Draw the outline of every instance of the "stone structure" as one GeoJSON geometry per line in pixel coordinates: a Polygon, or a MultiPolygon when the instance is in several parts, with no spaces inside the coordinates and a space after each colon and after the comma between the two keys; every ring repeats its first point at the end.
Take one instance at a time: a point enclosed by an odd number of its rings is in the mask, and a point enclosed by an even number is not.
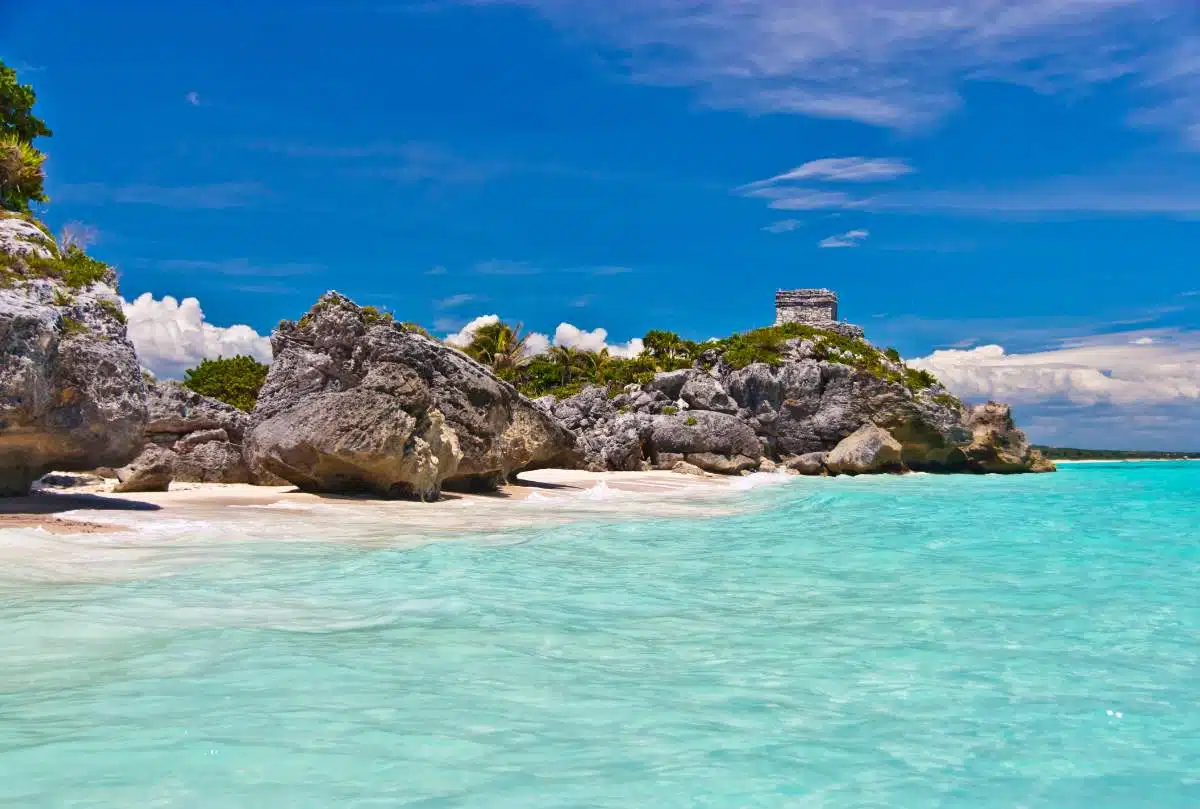
{"type": "Polygon", "coordinates": [[[838,320],[838,297],[834,291],[827,289],[799,289],[795,290],[781,290],[776,293],[776,326],[788,323],[801,323],[814,326],[825,326],[838,320]]]}

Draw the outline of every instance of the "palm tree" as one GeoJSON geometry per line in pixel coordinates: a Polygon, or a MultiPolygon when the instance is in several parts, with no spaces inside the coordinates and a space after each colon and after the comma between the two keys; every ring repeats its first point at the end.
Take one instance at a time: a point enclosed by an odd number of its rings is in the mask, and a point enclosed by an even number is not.
{"type": "Polygon", "coordinates": [[[605,348],[598,352],[585,352],[582,358],[593,380],[598,383],[605,383],[612,365],[612,357],[608,348],[605,348]]]}
{"type": "Polygon", "coordinates": [[[571,380],[574,371],[584,365],[585,355],[573,347],[557,345],[548,349],[548,354],[552,363],[561,369],[561,384],[568,384],[571,380]]]}
{"type": "Polygon", "coordinates": [[[43,190],[44,176],[43,165],[45,155],[27,142],[15,135],[0,135],[0,206],[15,211],[28,211],[30,201],[45,202],[46,198],[43,190]]]}
{"type": "Polygon", "coordinates": [[[513,327],[503,322],[499,322],[483,326],[476,330],[471,342],[465,350],[468,355],[485,365],[490,366],[495,373],[503,378],[515,376],[517,370],[527,362],[526,351],[526,338],[522,333],[522,326],[513,327]]]}

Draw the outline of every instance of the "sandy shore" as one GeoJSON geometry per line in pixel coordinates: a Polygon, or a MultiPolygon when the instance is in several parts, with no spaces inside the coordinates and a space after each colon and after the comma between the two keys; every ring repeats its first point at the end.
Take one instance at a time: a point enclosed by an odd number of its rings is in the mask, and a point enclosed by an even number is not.
{"type": "MultiPolygon", "coordinates": [[[[52,534],[102,534],[129,530],[129,525],[165,519],[210,519],[231,509],[270,509],[300,512],[318,509],[331,518],[341,511],[346,518],[372,517],[428,529],[462,530],[475,520],[466,516],[488,514],[490,523],[502,527],[513,521],[529,521],[540,509],[531,508],[512,509],[512,505],[534,506],[572,500],[591,501],[627,494],[648,506],[660,501],[658,496],[705,493],[715,496],[730,490],[733,479],[719,476],[696,477],[663,471],[613,473],[550,469],[524,473],[519,481],[489,494],[446,493],[434,504],[356,496],[320,495],[302,492],[291,486],[270,487],[235,484],[173,483],[168,492],[112,493],[113,481],[64,489],[44,489],[23,497],[0,499],[0,528],[37,528],[52,534]]],[[[689,498],[670,497],[676,504],[689,498]]]]}

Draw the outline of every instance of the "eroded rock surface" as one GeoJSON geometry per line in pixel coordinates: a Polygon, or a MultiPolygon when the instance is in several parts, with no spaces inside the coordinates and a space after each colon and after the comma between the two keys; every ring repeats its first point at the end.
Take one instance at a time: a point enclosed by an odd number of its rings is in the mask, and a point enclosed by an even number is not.
{"type": "Polygon", "coordinates": [[[264,469],[306,489],[322,491],[365,489],[388,495],[435,497],[442,487],[491,488],[518,471],[549,466],[576,466],[575,436],[541,408],[463,353],[405,327],[336,293],[327,293],[298,323],[283,322],[271,338],[275,358],[253,414],[245,449],[252,468],[264,469]]]}
{"type": "MultiPolygon", "coordinates": [[[[22,281],[0,291],[0,495],[24,494],[35,480],[50,471],[83,471],[102,466],[122,466],[139,452],[146,420],[146,391],[134,349],[127,337],[120,300],[112,288],[100,282],[78,290],[49,279],[22,281]]],[[[0,219],[11,236],[13,219],[0,219]]],[[[0,237],[0,248],[10,243],[0,237]]]]}

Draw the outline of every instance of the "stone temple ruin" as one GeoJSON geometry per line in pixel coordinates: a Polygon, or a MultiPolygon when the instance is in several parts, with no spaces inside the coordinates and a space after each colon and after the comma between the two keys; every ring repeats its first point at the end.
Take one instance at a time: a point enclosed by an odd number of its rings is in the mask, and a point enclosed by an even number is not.
{"type": "Polygon", "coordinates": [[[818,288],[779,290],[776,294],[776,326],[791,323],[798,323],[837,332],[849,336],[862,338],[863,334],[861,328],[838,320],[838,294],[830,289],[818,288]]]}

